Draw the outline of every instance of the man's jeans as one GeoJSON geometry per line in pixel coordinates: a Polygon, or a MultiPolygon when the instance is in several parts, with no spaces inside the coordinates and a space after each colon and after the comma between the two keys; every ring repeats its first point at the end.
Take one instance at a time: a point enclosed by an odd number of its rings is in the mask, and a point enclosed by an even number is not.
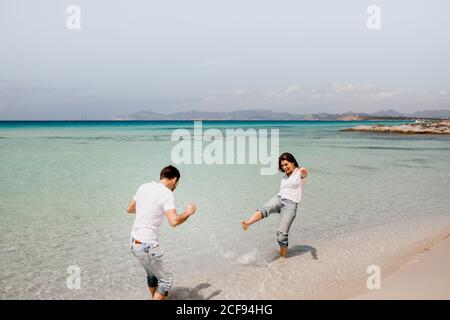
{"type": "Polygon", "coordinates": [[[147,281],[148,287],[157,287],[157,292],[165,297],[172,286],[172,273],[168,269],[167,264],[167,260],[164,259],[164,255],[158,244],[154,246],[144,243],[139,244],[135,243],[133,237],[130,244],[132,253],[136,257],[147,273],[147,281]]]}

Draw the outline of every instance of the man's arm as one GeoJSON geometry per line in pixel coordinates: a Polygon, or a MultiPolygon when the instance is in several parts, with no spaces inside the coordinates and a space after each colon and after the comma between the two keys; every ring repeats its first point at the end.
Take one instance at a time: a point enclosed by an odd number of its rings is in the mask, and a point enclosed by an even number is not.
{"type": "Polygon", "coordinates": [[[136,213],[136,202],[137,201],[134,200],[130,201],[130,202],[126,211],[127,213],[132,214],[136,213]]]}
{"type": "Polygon", "coordinates": [[[180,225],[186,221],[190,216],[194,214],[197,208],[197,206],[195,203],[191,203],[187,205],[185,210],[184,211],[181,215],[178,215],[176,209],[172,209],[165,212],[165,214],[168,220],[169,224],[173,227],[180,225]]]}

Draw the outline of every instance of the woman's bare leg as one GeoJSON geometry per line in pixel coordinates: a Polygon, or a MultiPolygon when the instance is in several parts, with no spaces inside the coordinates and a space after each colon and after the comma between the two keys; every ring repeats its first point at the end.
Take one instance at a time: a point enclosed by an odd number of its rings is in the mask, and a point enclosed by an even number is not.
{"type": "Polygon", "coordinates": [[[246,230],[250,227],[250,225],[262,219],[263,217],[262,212],[258,210],[249,218],[251,219],[246,220],[241,222],[242,224],[243,229],[246,230]]]}
{"type": "Polygon", "coordinates": [[[286,258],[287,256],[288,251],[288,247],[286,246],[280,246],[280,257],[282,258],[286,258]]]}

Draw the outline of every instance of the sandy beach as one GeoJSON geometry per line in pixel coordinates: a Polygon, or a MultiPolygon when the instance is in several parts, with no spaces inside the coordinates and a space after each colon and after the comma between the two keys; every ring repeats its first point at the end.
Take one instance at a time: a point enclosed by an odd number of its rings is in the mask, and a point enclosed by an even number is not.
{"type": "Polygon", "coordinates": [[[381,290],[372,290],[352,298],[358,300],[397,299],[438,299],[445,300],[450,299],[450,236],[447,237],[431,248],[425,250],[417,255],[405,265],[381,282],[381,290]]]}

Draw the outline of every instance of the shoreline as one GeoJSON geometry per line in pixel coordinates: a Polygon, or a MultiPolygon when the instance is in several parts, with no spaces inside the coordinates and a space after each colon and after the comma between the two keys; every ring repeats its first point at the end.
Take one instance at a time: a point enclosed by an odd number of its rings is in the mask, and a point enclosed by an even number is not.
{"type": "MultiPolygon", "coordinates": [[[[447,217],[442,216],[438,227],[422,218],[414,219],[413,224],[406,228],[398,229],[405,222],[380,225],[352,233],[344,233],[327,240],[311,241],[303,239],[292,247],[287,259],[280,260],[276,258],[278,252],[273,251],[273,258],[269,260],[256,251],[234,257],[232,267],[212,273],[198,275],[212,287],[204,291],[204,298],[210,296],[216,291],[221,291],[211,299],[237,299],[326,300],[344,300],[357,298],[367,292],[366,281],[370,275],[365,272],[368,265],[378,265],[381,269],[381,285],[383,289],[389,278],[409,262],[423,252],[427,252],[441,243],[444,238],[450,241],[450,225],[447,217]],[[356,239],[365,239],[367,243],[355,246],[356,239]],[[420,230],[413,230],[412,225],[421,225],[420,230]],[[368,247],[368,242],[376,245],[368,247]],[[394,240],[395,246],[391,246],[394,240]]],[[[198,276],[180,282],[181,287],[194,288],[198,285],[198,276]]],[[[175,299],[191,299],[189,295],[177,295],[175,299]]],[[[450,283],[444,286],[444,292],[450,292],[450,283]]],[[[410,291],[409,287],[405,286],[406,293],[410,291]]]]}
{"type": "Polygon", "coordinates": [[[422,250],[414,255],[405,263],[392,273],[385,276],[381,275],[381,288],[373,290],[366,289],[365,292],[355,295],[349,298],[351,300],[444,300],[450,300],[450,234],[448,234],[435,243],[427,246],[422,250]]]}

